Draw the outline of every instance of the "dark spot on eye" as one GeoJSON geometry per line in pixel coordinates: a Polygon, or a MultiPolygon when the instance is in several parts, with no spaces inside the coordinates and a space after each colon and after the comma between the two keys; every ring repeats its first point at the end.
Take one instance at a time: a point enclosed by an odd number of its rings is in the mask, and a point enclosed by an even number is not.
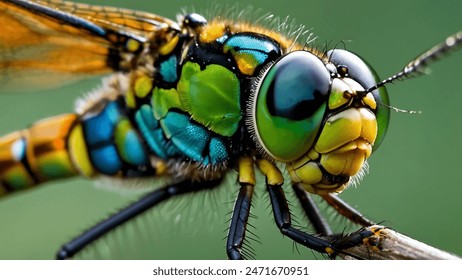
{"type": "Polygon", "coordinates": [[[338,74],[342,77],[347,77],[348,75],[348,67],[344,65],[339,65],[337,68],[337,70],[338,74]]]}

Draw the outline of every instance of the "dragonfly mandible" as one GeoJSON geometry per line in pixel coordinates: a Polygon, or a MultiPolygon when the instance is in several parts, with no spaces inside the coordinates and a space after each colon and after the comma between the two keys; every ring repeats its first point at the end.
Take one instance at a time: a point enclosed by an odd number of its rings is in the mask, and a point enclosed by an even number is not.
{"type": "MultiPolygon", "coordinates": [[[[177,23],[164,18],[146,14],[117,10],[125,16],[132,15],[146,19],[147,25],[139,25],[123,17],[108,18],[119,25],[115,31],[103,12],[89,21],[72,19],[75,29],[64,31],[70,33],[83,31],[82,37],[91,38],[89,44],[96,42],[100,46],[112,46],[99,49],[90,44],[94,56],[91,65],[96,74],[112,69],[130,74],[120,75],[106,83],[106,92],[80,107],[82,127],[76,128],[75,115],[68,115],[53,122],[48,120],[43,123],[45,128],[57,124],[65,139],[71,138],[76,151],[80,151],[87,143],[85,153],[74,152],[65,164],[78,164],[74,167],[53,165],[67,152],[61,149],[54,159],[45,155],[42,175],[32,170],[32,176],[19,176],[24,180],[40,181],[75,174],[73,167],[90,177],[100,174],[126,177],[176,175],[194,181],[181,184],[181,192],[190,188],[213,187],[215,180],[220,180],[226,170],[243,168],[240,179],[242,194],[241,202],[249,198],[248,192],[253,184],[252,173],[244,166],[255,165],[256,169],[273,175],[277,185],[281,183],[281,178],[277,175],[278,166],[274,164],[274,158],[282,162],[294,162],[312,146],[318,130],[326,109],[322,108],[309,133],[302,134],[304,146],[302,152],[289,149],[276,154],[271,146],[279,147],[279,142],[271,143],[273,135],[280,131],[258,130],[258,127],[268,127],[266,123],[258,124],[255,116],[262,114],[283,114],[277,117],[293,117],[277,106],[281,100],[276,96],[271,110],[259,112],[258,91],[271,92],[266,88],[275,86],[266,77],[278,76],[278,64],[282,69],[299,61],[328,65],[329,59],[341,61],[332,64],[326,73],[312,73],[318,79],[327,79],[325,75],[345,78],[354,67],[345,62],[342,51],[318,53],[313,49],[308,52],[295,52],[299,48],[305,48],[268,31],[250,26],[228,28],[227,23],[222,26],[195,14],[190,14],[177,23]],[[227,85],[226,93],[235,92],[231,96],[222,94],[222,89],[207,91],[210,95],[199,97],[214,105],[225,103],[224,107],[202,107],[192,88],[214,87],[227,85]],[[214,57],[203,55],[202,50],[217,46],[223,51],[214,57]],[[177,127],[178,122],[190,129],[188,136],[169,137],[182,132],[177,127]],[[244,80],[257,77],[255,81],[248,82],[249,88],[244,101],[242,85],[244,80]],[[200,84],[205,79],[199,76],[204,75],[217,83],[200,84]],[[190,148],[200,143],[207,137],[207,147],[190,148]],[[102,56],[111,63],[102,64],[98,55],[102,56]],[[146,158],[146,151],[155,155],[156,159],[146,158]],[[249,138],[255,140],[249,145],[241,140],[249,138]],[[243,144],[239,149],[231,150],[229,146],[236,147],[236,143],[243,144]],[[182,160],[171,163],[166,161],[178,157],[182,160]],[[92,140],[86,135],[101,133],[92,140]],[[241,48],[241,44],[250,44],[252,48],[241,48]],[[112,127],[113,131],[105,132],[103,127],[112,127]],[[117,101],[119,94],[123,94],[123,101],[117,101]],[[229,74],[231,68],[240,75],[229,74]],[[103,135],[108,133],[115,137],[110,139],[103,135]],[[295,56],[282,56],[291,51],[295,56]],[[227,54],[232,63],[222,57],[227,54]],[[194,136],[191,141],[185,141],[190,135],[194,136]],[[202,182],[202,186],[194,185],[196,181],[202,182]],[[154,118],[146,112],[154,111],[154,118]],[[134,142],[125,142],[135,137],[134,142]],[[211,120],[210,115],[219,117],[211,120]],[[190,85],[192,80],[200,81],[190,85]],[[112,161],[98,161],[108,158],[112,161]],[[261,144],[268,140],[271,144],[261,144]],[[239,156],[249,154],[244,159],[239,156]],[[51,158],[52,164],[45,162],[51,158]],[[164,134],[158,137],[159,130],[164,134]],[[336,53],[342,54],[336,59],[336,53]],[[117,123],[110,123],[115,118],[117,123]],[[130,32],[116,32],[121,30],[130,32]]],[[[78,19],[85,19],[93,10],[64,3],[58,10],[56,6],[44,8],[51,16],[67,22],[71,21],[59,13],[53,14],[55,10],[77,12],[78,19]]],[[[326,184],[333,186],[333,190],[340,191],[349,179],[341,176],[328,177],[338,171],[331,171],[329,175],[323,174],[322,189],[326,184]]],[[[371,103],[386,103],[386,98],[377,92],[373,98],[365,98],[369,111],[387,109],[371,103]]],[[[333,254],[338,249],[317,239],[306,246],[333,254]]],[[[27,144],[22,135],[8,144],[9,150],[20,149],[27,144]]],[[[363,126],[378,131],[385,129],[386,125],[378,129],[368,122],[370,113],[365,113],[366,117],[360,117],[363,126]]],[[[367,141],[378,146],[377,136],[381,140],[384,133],[379,132],[378,136],[360,135],[367,141]]],[[[230,257],[242,257],[238,244],[227,249],[230,257]]],[[[332,111],[338,109],[350,101],[333,100],[332,111]]],[[[17,6],[21,9],[34,10],[43,15],[44,11],[26,4],[17,6]]],[[[325,192],[312,188],[312,184],[302,180],[306,190],[319,193],[325,192]]],[[[62,70],[72,73],[85,67],[86,63],[62,70]]],[[[292,164],[292,180],[306,174],[293,174],[298,167],[292,164]]],[[[238,238],[243,237],[246,231],[235,222],[234,227],[241,232],[238,238]]],[[[280,195],[274,193],[274,206],[283,201],[280,195]]],[[[45,131],[39,122],[34,126],[36,131],[45,131]]],[[[46,140],[37,149],[45,148],[52,141],[46,140]]],[[[295,116],[296,120],[309,118],[302,113],[295,116]]],[[[294,123],[294,132],[305,128],[294,123]]],[[[307,173],[324,171],[327,163],[321,168],[307,173]]],[[[360,168],[356,168],[349,176],[357,173],[360,168]]],[[[62,142],[52,146],[55,151],[62,142]]],[[[317,160],[316,155],[312,155],[311,160],[317,160]]],[[[304,160],[301,164],[306,165],[309,160],[304,160]]],[[[315,92],[326,92],[325,88],[315,92]]],[[[299,141],[289,147],[298,146],[299,141]]],[[[34,135],[35,140],[43,137],[34,135]]],[[[360,91],[368,89],[363,85],[360,91]]],[[[61,5],[55,1],[51,5],[61,5]]],[[[60,57],[61,53],[51,53],[60,57]]],[[[88,58],[82,57],[82,63],[88,58]]],[[[362,142],[358,146],[368,145],[362,142]]],[[[298,232],[290,230],[293,235],[298,232]]]]}

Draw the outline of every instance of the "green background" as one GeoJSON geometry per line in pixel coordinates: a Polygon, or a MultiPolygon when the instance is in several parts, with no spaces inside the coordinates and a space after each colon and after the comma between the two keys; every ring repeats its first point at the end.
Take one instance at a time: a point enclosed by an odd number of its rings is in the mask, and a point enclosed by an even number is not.
{"type": "MultiPolygon", "coordinates": [[[[422,114],[392,113],[388,134],[380,148],[370,159],[370,173],[359,186],[348,189],[341,196],[374,221],[381,222],[430,245],[462,255],[462,223],[460,219],[462,190],[461,176],[462,144],[462,94],[457,80],[462,79],[461,71],[462,51],[432,65],[431,75],[388,86],[392,105],[401,109],[422,111],[422,114]]],[[[239,0],[241,10],[251,5],[283,17],[288,16],[314,30],[319,47],[338,45],[358,53],[372,65],[382,78],[392,75],[418,54],[462,28],[460,17],[462,2],[457,0],[424,2],[420,1],[256,1],[239,0]]],[[[51,259],[59,246],[85,229],[136,198],[138,194],[95,188],[94,183],[83,179],[72,179],[47,184],[35,190],[10,196],[0,201],[0,259],[51,259]]],[[[227,186],[215,192],[196,195],[173,201],[151,212],[99,242],[83,254],[81,258],[103,258],[212,259],[225,259],[225,232],[236,186],[227,186]]],[[[95,79],[50,91],[16,95],[0,94],[0,135],[26,127],[34,121],[49,116],[72,111],[74,100],[97,85],[99,80],[95,79]]],[[[251,243],[258,259],[288,259],[317,257],[310,251],[298,246],[299,254],[289,239],[281,237],[273,222],[267,196],[259,189],[255,198],[255,214],[259,217],[252,220],[252,232],[259,236],[261,243],[251,243]]],[[[186,1],[110,1],[85,1],[147,11],[172,18],[185,7],[200,12],[216,4],[212,2],[194,1],[194,5],[186,1]]],[[[342,220],[337,217],[334,221],[342,229],[342,220]]]]}

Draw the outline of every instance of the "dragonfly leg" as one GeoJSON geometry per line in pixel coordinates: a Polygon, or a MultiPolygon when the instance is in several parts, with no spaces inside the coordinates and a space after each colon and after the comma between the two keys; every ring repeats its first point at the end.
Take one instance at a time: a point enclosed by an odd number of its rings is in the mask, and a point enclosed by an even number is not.
{"type": "MultiPolygon", "coordinates": [[[[322,235],[334,245],[333,247],[337,250],[343,250],[363,244],[374,250],[380,250],[381,230],[386,227],[377,226],[348,204],[336,195],[332,194],[323,195],[322,198],[339,213],[354,223],[364,227],[357,231],[347,235],[339,234],[334,234],[327,223],[322,216],[318,208],[308,192],[304,191],[302,187],[298,184],[293,184],[292,186],[296,195],[300,202],[308,218],[314,227],[317,233],[322,235]]],[[[334,253],[331,257],[335,257],[334,253]]]]}
{"type": "Polygon", "coordinates": [[[116,228],[122,224],[134,218],[138,215],[166,200],[174,196],[209,188],[213,188],[219,184],[221,180],[216,180],[212,181],[196,182],[187,181],[171,184],[150,193],[123,209],[87,230],[79,236],[61,247],[56,256],[57,259],[66,259],[70,258],[81,251],[87,246],[110,231],[116,228]]]}
{"type": "Polygon", "coordinates": [[[332,243],[336,249],[339,250],[335,253],[340,253],[345,249],[351,248],[360,245],[366,245],[368,249],[377,250],[381,250],[382,233],[385,228],[386,227],[374,225],[369,227],[364,227],[355,232],[349,234],[340,238],[338,237],[332,239],[332,243]]]}
{"type": "MultiPolygon", "coordinates": [[[[342,250],[367,243],[369,246],[371,242],[368,238],[378,234],[368,228],[364,228],[356,232],[343,237],[343,236],[330,235],[323,238],[306,233],[293,227],[291,223],[291,216],[289,206],[282,188],[283,182],[283,178],[281,173],[278,168],[271,163],[265,160],[259,160],[257,163],[259,168],[266,177],[267,190],[269,194],[275,220],[275,222],[282,234],[290,238],[296,242],[315,251],[328,254],[331,258],[340,253],[350,255],[342,250]]],[[[327,228],[320,227],[319,230],[324,230],[327,228]]],[[[315,219],[319,218],[314,215],[315,219]]]]}
{"type": "Polygon", "coordinates": [[[253,160],[249,157],[242,157],[239,162],[239,182],[241,187],[235,203],[233,212],[228,232],[227,245],[226,244],[228,258],[232,260],[239,260],[247,258],[242,250],[244,242],[247,224],[250,213],[252,196],[254,191],[255,179],[253,164],[253,160]]]}
{"type": "Polygon", "coordinates": [[[287,201],[285,197],[284,191],[282,189],[281,185],[273,185],[267,184],[267,189],[269,194],[274,216],[276,224],[282,234],[290,238],[296,242],[302,245],[322,253],[332,254],[336,251],[328,240],[315,236],[309,234],[301,231],[292,227],[291,220],[291,216],[287,201]]]}
{"type": "Polygon", "coordinates": [[[249,184],[243,184],[240,189],[234,208],[228,233],[227,244],[227,254],[229,259],[233,260],[237,260],[246,259],[245,255],[242,251],[242,247],[244,242],[247,224],[250,213],[252,195],[254,186],[249,184]]]}
{"type": "Polygon", "coordinates": [[[278,168],[268,161],[263,159],[257,160],[257,165],[260,171],[265,175],[266,179],[267,190],[269,194],[276,225],[278,227],[282,234],[290,238],[296,242],[302,245],[322,253],[332,254],[336,251],[331,245],[329,241],[316,236],[311,235],[292,227],[290,210],[282,187],[284,180],[282,175],[278,168]]]}
{"type": "Polygon", "coordinates": [[[366,227],[374,225],[372,221],[368,219],[358,211],[334,194],[325,194],[327,195],[322,195],[322,198],[332,207],[340,214],[348,219],[354,223],[366,227]]]}
{"type": "Polygon", "coordinates": [[[325,236],[329,236],[333,234],[331,228],[322,215],[321,212],[311,196],[297,184],[293,184],[292,186],[295,193],[303,209],[309,220],[313,226],[316,232],[317,233],[325,236]]]}

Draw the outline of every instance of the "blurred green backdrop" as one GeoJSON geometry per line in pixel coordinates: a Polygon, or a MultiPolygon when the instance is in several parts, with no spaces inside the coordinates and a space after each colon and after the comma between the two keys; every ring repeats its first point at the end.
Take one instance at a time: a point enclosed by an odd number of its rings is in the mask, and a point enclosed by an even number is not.
{"type": "MultiPolygon", "coordinates": [[[[459,215],[462,211],[462,184],[459,177],[462,157],[462,95],[456,81],[461,78],[462,51],[433,65],[431,75],[387,86],[393,106],[403,109],[422,111],[422,114],[392,113],[389,131],[381,147],[370,159],[370,173],[358,187],[346,190],[341,196],[370,218],[385,224],[428,244],[462,255],[462,224],[459,215]]],[[[346,48],[359,54],[368,61],[383,78],[395,73],[410,60],[429,47],[462,28],[460,17],[462,2],[457,0],[424,2],[418,0],[408,1],[295,1],[233,0],[243,9],[250,5],[282,17],[289,16],[310,28],[318,36],[317,45],[324,46],[325,42],[332,46],[344,40],[346,48]]],[[[124,194],[94,187],[94,183],[81,179],[73,179],[46,184],[42,188],[8,197],[0,201],[0,259],[50,259],[61,245],[82,231],[135,199],[139,194],[124,194]]],[[[225,231],[236,188],[230,187],[218,191],[229,195],[225,203],[213,201],[218,195],[211,193],[174,201],[159,209],[154,210],[117,232],[104,239],[81,256],[85,258],[225,259],[225,231]]],[[[99,79],[93,79],[52,91],[17,95],[0,94],[0,135],[26,127],[35,120],[49,116],[72,111],[74,100],[99,84],[99,79]]],[[[251,222],[257,228],[252,231],[260,238],[262,244],[252,243],[258,259],[290,259],[315,257],[311,251],[299,247],[300,253],[295,250],[291,241],[282,237],[273,222],[267,197],[260,191],[255,200],[255,213],[259,217],[251,222]]],[[[200,12],[216,4],[212,2],[164,1],[84,1],[93,4],[112,5],[151,12],[172,18],[185,7],[200,12]]]]}

